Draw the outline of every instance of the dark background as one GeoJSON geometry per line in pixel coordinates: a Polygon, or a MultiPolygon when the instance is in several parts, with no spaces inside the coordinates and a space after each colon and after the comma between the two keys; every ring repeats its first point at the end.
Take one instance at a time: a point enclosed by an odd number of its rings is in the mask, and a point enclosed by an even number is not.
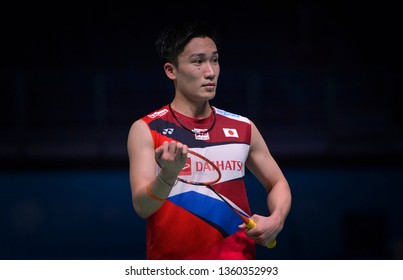
{"type": "MultiPolygon", "coordinates": [[[[56,3],[2,4],[0,23],[0,168],[0,259],[145,259],[144,221],[135,214],[131,204],[126,145],[128,129],[136,119],[170,101],[173,96],[173,87],[162,71],[154,49],[155,37],[168,22],[202,18],[214,24],[218,29],[221,72],[217,96],[211,104],[247,116],[257,124],[288,179],[293,193],[293,206],[283,232],[279,235],[276,249],[268,250],[258,246],[258,258],[263,259],[403,259],[402,173],[403,169],[402,91],[401,18],[398,7],[387,2],[370,4],[342,2],[318,3],[303,1],[280,4],[245,2],[224,5],[209,1],[161,4],[122,5],[118,3],[94,4],[62,1],[56,3]]],[[[263,190],[252,176],[247,172],[247,184],[253,212],[266,215],[263,190]]]]}

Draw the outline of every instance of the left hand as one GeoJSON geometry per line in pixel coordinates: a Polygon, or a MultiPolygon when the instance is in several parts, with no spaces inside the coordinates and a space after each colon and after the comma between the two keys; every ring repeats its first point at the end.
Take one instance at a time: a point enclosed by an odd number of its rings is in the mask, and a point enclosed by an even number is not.
{"type": "Polygon", "coordinates": [[[266,247],[270,243],[275,240],[277,236],[282,229],[282,226],[276,222],[274,218],[270,216],[266,217],[255,214],[250,218],[255,221],[256,225],[255,227],[250,229],[246,229],[246,225],[242,223],[239,227],[245,229],[246,236],[247,236],[256,242],[256,243],[266,247]]]}

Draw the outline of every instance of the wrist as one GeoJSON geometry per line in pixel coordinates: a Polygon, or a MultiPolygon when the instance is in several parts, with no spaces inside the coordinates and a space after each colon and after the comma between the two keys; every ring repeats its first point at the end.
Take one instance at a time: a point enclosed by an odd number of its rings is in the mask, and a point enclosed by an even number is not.
{"type": "Polygon", "coordinates": [[[176,178],[172,179],[165,179],[163,175],[162,177],[161,174],[158,174],[157,177],[160,182],[167,186],[171,187],[171,188],[176,185],[177,181],[177,179],[176,178]]]}
{"type": "Polygon", "coordinates": [[[150,186],[151,185],[147,185],[146,187],[146,191],[148,195],[149,196],[155,200],[162,202],[166,200],[166,198],[163,198],[156,195],[151,191],[150,186]]]}
{"type": "Polygon", "coordinates": [[[270,219],[271,217],[272,221],[276,223],[278,227],[283,228],[284,222],[285,222],[285,218],[280,211],[274,211],[274,212],[270,214],[270,219]]]}

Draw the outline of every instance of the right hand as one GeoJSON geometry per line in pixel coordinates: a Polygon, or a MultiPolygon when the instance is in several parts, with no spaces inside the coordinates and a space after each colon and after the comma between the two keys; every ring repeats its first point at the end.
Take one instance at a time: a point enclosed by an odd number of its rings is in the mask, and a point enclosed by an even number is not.
{"type": "Polygon", "coordinates": [[[155,149],[155,159],[158,164],[164,172],[176,177],[180,172],[183,168],[186,162],[187,158],[188,146],[179,142],[173,141],[165,141],[162,145],[155,149]]]}

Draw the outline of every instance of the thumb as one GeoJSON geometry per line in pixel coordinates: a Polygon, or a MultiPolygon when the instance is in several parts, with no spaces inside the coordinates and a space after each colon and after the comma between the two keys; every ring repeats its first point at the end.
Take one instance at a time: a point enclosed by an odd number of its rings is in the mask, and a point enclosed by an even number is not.
{"type": "Polygon", "coordinates": [[[243,223],[237,226],[239,227],[237,228],[242,229],[246,229],[246,225],[243,223]]]}

